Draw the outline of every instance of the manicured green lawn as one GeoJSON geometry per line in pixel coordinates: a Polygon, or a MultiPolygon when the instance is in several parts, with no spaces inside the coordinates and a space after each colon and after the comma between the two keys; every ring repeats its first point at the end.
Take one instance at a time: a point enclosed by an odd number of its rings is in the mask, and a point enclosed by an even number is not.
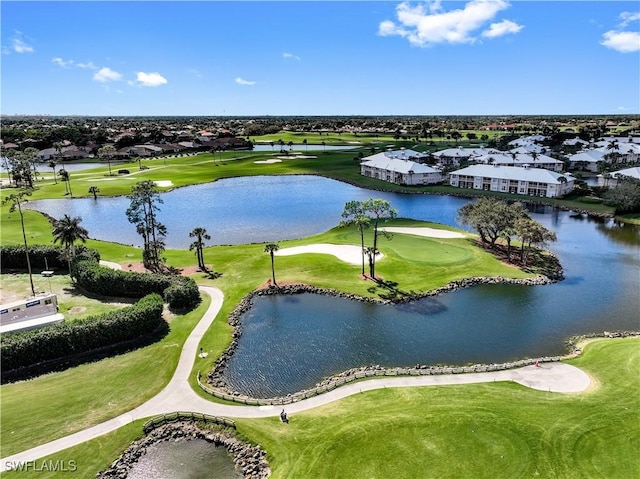
{"type": "MultiPolygon", "coordinates": [[[[532,390],[513,383],[493,383],[473,385],[390,389],[367,392],[306,412],[290,416],[290,424],[284,425],[276,418],[253,420],[237,418],[238,432],[252,442],[258,443],[267,451],[274,479],[310,477],[317,478],[356,477],[379,478],[512,478],[516,477],[573,478],[600,477],[611,479],[639,477],[640,461],[640,338],[596,340],[586,346],[583,356],[568,362],[588,371],[596,385],[585,393],[565,395],[532,390]]],[[[51,456],[53,460],[76,460],[79,466],[78,477],[91,477],[106,467],[140,434],[141,426],[139,422],[87,443],[51,456]]],[[[52,474],[31,473],[19,477],[56,477],[52,474]]]]}
{"type": "Polygon", "coordinates": [[[92,363],[84,364],[62,372],[52,373],[31,380],[3,385],[0,389],[1,428],[0,440],[2,457],[39,445],[99,423],[130,410],[157,394],[169,381],[177,364],[183,343],[210,303],[209,297],[204,295],[202,304],[193,311],[183,316],[175,316],[170,321],[170,333],[160,341],[147,347],[92,363]]]}
{"type": "MultiPolygon", "coordinates": [[[[204,310],[202,306],[185,317],[173,319],[171,334],[158,344],[102,361],[0,388],[3,417],[2,426],[2,454],[7,455],[100,422],[139,404],[159,390],[169,379],[179,352],[179,346],[204,310]],[[35,407],[39,428],[31,430],[25,420],[35,407]],[[137,384],[132,392],[128,384],[137,384]],[[55,411],[67,411],[63,416],[55,411]],[[170,357],[164,357],[167,351],[171,352],[170,357]],[[46,396],[38,393],[47,390],[46,396]]],[[[468,275],[507,276],[519,278],[529,276],[517,269],[503,264],[465,239],[437,239],[395,234],[392,240],[380,239],[379,248],[386,256],[378,264],[378,273],[388,281],[397,282],[397,289],[403,292],[428,291],[468,275]],[[418,262],[409,262],[412,251],[420,251],[418,262]]],[[[216,279],[206,279],[202,273],[193,276],[200,283],[220,287],[226,296],[221,313],[200,343],[210,355],[193,366],[192,384],[197,370],[208,371],[231,339],[229,326],[224,319],[243,296],[266,282],[271,275],[270,258],[263,250],[263,244],[209,247],[205,251],[205,260],[221,275],[216,279]]],[[[304,254],[275,258],[276,278],[281,282],[306,283],[372,297],[388,295],[390,290],[360,278],[361,266],[345,264],[331,255],[304,254]]],[[[359,232],[354,228],[335,228],[323,234],[301,240],[280,242],[281,248],[314,243],[360,244],[359,232]]],[[[105,259],[121,262],[127,262],[126,254],[141,254],[138,249],[115,245],[102,249],[102,243],[88,242],[89,246],[98,246],[105,259]]],[[[168,251],[169,264],[177,267],[193,265],[195,259],[191,251],[168,251]]],[[[435,226],[410,220],[397,220],[392,224],[402,226],[435,226]]],[[[372,230],[368,230],[366,242],[370,244],[372,230]]]]}

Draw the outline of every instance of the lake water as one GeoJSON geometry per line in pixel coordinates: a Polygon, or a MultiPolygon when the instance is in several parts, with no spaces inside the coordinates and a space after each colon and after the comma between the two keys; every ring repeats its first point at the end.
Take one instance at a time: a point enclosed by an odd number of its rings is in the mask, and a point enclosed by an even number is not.
{"type": "Polygon", "coordinates": [[[202,438],[182,441],[166,441],[157,443],[149,447],[147,451],[129,471],[126,479],[240,479],[244,477],[240,470],[236,469],[231,456],[225,447],[216,447],[202,438]]]}
{"type": "MultiPolygon", "coordinates": [[[[456,209],[468,200],[443,196],[407,195],[375,192],[325,178],[310,176],[260,176],[224,179],[211,183],[176,189],[162,194],[163,204],[159,205],[158,219],[167,227],[166,245],[170,248],[187,248],[193,242],[188,233],[196,227],[204,227],[212,237],[206,245],[258,243],[300,238],[323,232],[338,225],[345,202],[352,200],[362,200],[374,197],[388,199],[398,209],[401,216],[455,225],[456,209]]],[[[43,212],[55,218],[60,218],[65,214],[82,217],[82,226],[87,229],[91,238],[141,246],[141,239],[127,219],[125,212],[131,202],[125,196],[112,198],[86,198],[41,200],[28,202],[25,207],[43,212]]]]}
{"type": "MultiPolygon", "coordinates": [[[[621,224],[611,219],[597,220],[548,207],[536,207],[530,215],[557,234],[558,241],[551,246],[564,267],[565,280],[553,285],[530,287],[507,285],[480,286],[401,306],[380,306],[311,295],[260,298],[246,316],[239,346],[225,372],[228,381],[238,390],[261,398],[279,395],[310,387],[324,377],[349,368],[372,364],[407,366],[419,364],[494,362],[564,353],[564,340],[571,335],[610,330],[640,330],[640,227],[621,224]]],[[[345,201],[379,197],[389,200],[401,216],[456,226],[457,209],[469,200],[445,196],[411,195],[375,192],[324,178],[305,176],[235,178],[176,190],[162,195],[160,220],[167,225],[169,246],[185,248],[191,242],[187,233],[197,226],[205,227],[213,237],[209,244],[236,244],[298,238],[322,232],[338,224],[345,201]]],[[[127,243],[139,243],[133,227],[126,220],[127,198],[101,198],[97,201],[80,199],[47,200],[30,204],[58,218],[65,213],[80,217],[92,237],[127,243]]]]}

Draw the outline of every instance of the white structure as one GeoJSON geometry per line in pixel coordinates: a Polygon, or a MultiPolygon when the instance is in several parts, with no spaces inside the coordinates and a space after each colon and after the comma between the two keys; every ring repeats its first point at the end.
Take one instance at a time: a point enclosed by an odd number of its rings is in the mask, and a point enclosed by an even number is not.
{"type": "Polygon", "coordinates": [[[35,297],[0,305],[0,333],[6,333],[33,329],[61,322],[64,320],[64,316],[58,312],[56,294],[45,293],[35,297]]]}
{"type": "Polygon", "coordinates": [[[602,161],[606,161],[604,158],[606,152],[599,149],[589,150],[572,155],[568,157],[571,169],[582,169],[593,172],[598,172],[598,163],[602,161]]]}
{"type": "Polygon", "coordinates": [[[491,165],[473,165],[450,173],[449,180],[451,186],[462,188],[477,189],[515,194],[546,197],[548,198],[566,195],[572,191],[574,187],[575,178],[570,175],[564,175],[541,168],[518,167],[491,165]]]}
{"type": "Polygon", "coordinates": [[[543,135],[537,135],[533,135],[526,137],[521,137],[516,139],[509,142],[508,145],[513,147],[517,147],[536,144],[542,142],[547,138],[543,135]]]}
{"type": "Polygon", "coordinates": [[[460,147],[456,148],[451,148],[435,152],[431,155],[437,158],[439,163],[443,165],[459,165],[461,160],[470,160],[490,154],[497,154],[501,153],[499,150],[491,148],[467,148],[460,147]]]}
{"type": "Polygon", "coordinates": [[[440,171],[427,165],[412,161],[411,158],[421,158],[425,156],[424,154],[410,150],[401,149],[403,150],[387,151],[363,158],[361,165],[361,175],[397,184],[408,185],[422,185],[438,183],[442,181],[442,175],[440,171]]]}
{"type": "Polygon", "coordinates": [[[521,146],[509,150],[510,152],[518,154],[529,154],[534,153],[540,154],[546,152],[546,149],[542,146],[538,144],[529,144],[521,146]]]}
{"type": "Polygon", "coordinates": [[[617,186],[619,177],[624,176],[631,177],[640,180],[640,167],[632,167],[610,173],[606,175],[598,175],[598,186],[602,186],[613,187],[617,186]]]}
{"type": "Polygon", "coordinates": [[[503,166],[515,166],[524,167],[528,165],[533,168],[542,168],[557,172],[561,172],[564,167],[564,163],[546,155],[539,155],[523,154],[513,154],[504,152],[500,152],[497,154],[492,154],[476,158],[477,163],[491,164],[503,166]]]}

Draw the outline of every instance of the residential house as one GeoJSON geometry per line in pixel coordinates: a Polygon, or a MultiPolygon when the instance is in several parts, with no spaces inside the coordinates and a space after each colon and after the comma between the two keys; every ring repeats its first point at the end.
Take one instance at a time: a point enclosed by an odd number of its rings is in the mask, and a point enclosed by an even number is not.
{"type": "Polygon", "coordinates": [[[598,175],[598,186],[602,186],[613,187],[617,186],[619,180],[622,176],[634,178],[640,181],[640,167],[632,167],[605,174],[598,175]]]}
{"type": "Polygon", "coordinates": [[[608,153],[600,149],[589,150],[583,151],[568,157],[571,169],[584,170],[594,172],[598,172],[598,164],[601,162],[606,161],[604,156],[608,153]]]}
{"type": "Polygon", "coordinates": [[[451,186],[462,188],[483,190],[544,197],[548,198],[562,196],[571,192],[574,187],[575,178],[569,174],[563,175],[556,172],[541,168],[521,167],[490,165],[472,165],[449,174],[449,181],[451,186]]]}
{"type": "Polygon", "coordinates": [[[517,154],[513,153],[499,152],[500,153],[487,155],[474,159],[478,163],[499,165],[502,166],[516,166],[523,167],[527,165],[531,166],[533,168],[542,168],[559,172],[563,170],[564,166],[563,162],[545,155],[517,154]]]}
{"type": "Polygon", "coordinates": [[[424,185],[438,183],[443,180],[440,170],[431,167],[427,165],[415,162],[411,159],[423,158],[424,154],[410,150],[403,150],[381,152],[364,158],[361,163],[361,175],[397,184],[408,185],[424,185]]]}
{"type": "Polygon", "coordinates": [[[442,165],[459,165],[462,160],[471,161],[478,157],[495,153],[501,153],[499,150],[491,148],[469,148],[460,147],[456,148],[451,148],[435,152],[431,155],[438,159],[438,163],[442,165]]]}

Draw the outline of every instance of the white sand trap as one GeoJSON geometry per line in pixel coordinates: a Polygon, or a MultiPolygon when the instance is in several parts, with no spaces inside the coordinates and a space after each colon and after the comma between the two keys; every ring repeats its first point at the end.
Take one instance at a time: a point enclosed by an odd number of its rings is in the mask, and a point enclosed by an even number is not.
{"type": "MultiPolygon", "coordinates": [[[[308,253],[331,254],[340,260],[353,265],[360,265],[362,262],[361,246],[351,245],[321,244],[313,244],[311,245],[300,246],[280,249],[276,252],[274,254],[278,256],[287,256],[308,253]]],[[[383,258],[383,256],[380,252],[376,257],[377,260],[383,258]]]]}
{"type": "Polygon", "coordinates": [[[159,187],[168,187],[173,186],[173,184],[171,180],[161,180],[153,182],[159,187]]]}
{"type": "Polygon", "coordinates": [[[295,159],[313,159],[317,158],[317,156],[311,155],[297,155],[296,154],[295,159]]]}
{"type": "Polygon", "coordinates": [[[254,161],[255,164],[266,164],[279,163],[283,161],[280,159],[270,159],[268,160],[262,160],[254,161]]]}
{"type": "Polygon", "coordinates": [[[439,238],[467,238],[466,234],[451,231],[425,227],[387,227],[382,229],[391,233],[410,234],[426,237],[439,238]]]}

